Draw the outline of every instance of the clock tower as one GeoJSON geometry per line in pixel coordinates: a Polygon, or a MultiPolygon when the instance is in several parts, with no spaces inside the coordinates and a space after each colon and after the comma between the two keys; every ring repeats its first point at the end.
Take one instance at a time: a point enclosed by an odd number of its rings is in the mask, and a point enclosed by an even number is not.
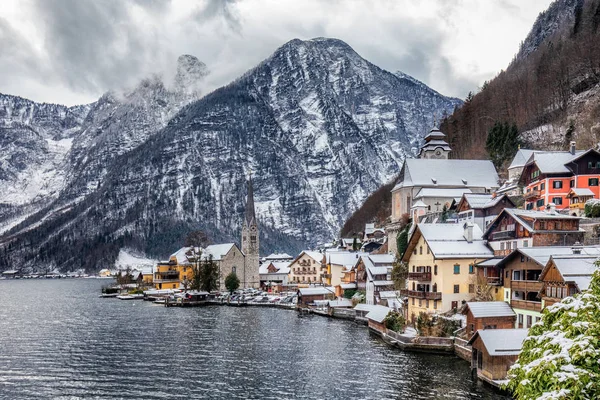
{"type": "Polygon", "coordinates": [[[244,260],[244,268],[242,276],[238,276],[241,286],[245,288],[253,287],[258,288],[260,283],[259,272],[259,232],[255,213],[252,180],[250,176],[248,183],[247,196],[244,219],[242,231],[241,249],[245,256],[244,260]]]}
{"type": "Polygon", "coordinates": [[[434,128],[429,133],[425,138],[425,144],[420,148],[419,158],[426,159],[448,159],[448,155],[451,149],[445,138],[446,135],[438,129],[434,128]]]}

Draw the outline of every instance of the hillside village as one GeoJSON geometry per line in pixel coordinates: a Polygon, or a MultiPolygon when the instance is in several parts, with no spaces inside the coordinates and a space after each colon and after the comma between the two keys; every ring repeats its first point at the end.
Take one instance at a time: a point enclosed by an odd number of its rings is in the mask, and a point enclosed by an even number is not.
{"type": "MultiPolygon", "coordinates": [[[[252,180],[249,180],[240,248],[236,243],[213,244],[205,247],[183,247],[172,254],[169,259],[143,269],[126,271],[134,282],[145,283],[158,291],[187,290],[197,264],[210,259],[219,270],[218,292],[227,292],[225,277],[234,272],[240,279],[239,288],[259,290],[269,302],[277,302],[292,294],[297,309],[337,317],[367,321],[370,329],[393,345],[435,352],[453,352],[471,363],[480,379],[497,386],[505,382],[508,368],[515,362],[528,328],[540,320],[545,308],[588,288],[600,253],[594,218],[586,218],[586,205],[600,198],[600,153],[595,149],[577,149],[573,142],[568,151],[541,151],[519,149],[508,169],[506,182],[501,182],[492,161],[449,159],[451,148],[441,131],[433,129],[426,137],[418,158],[405,161],[392,192],[392,214],[386,227],[368,223],[360,236],[344,238],[317,250],[305,250],[294,256],[284,253],[275,253],[259,258],[258,249],[259,227],[254,212],[252,180]]],[[[237,300],[252,301],[251,297],[240,292],[237,300]]]]}

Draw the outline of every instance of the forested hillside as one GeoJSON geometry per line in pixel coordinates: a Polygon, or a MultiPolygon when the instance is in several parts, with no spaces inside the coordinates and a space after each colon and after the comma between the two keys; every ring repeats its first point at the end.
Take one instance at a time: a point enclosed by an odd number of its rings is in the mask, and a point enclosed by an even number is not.
{"type": "Polygon", "coordinates": [[[488,158],[485,143],[490,128],[496,123],[516,124],[526,145],[536,148],[565,148],[570,140],[576,140],[579,148],[594,146],[600,138],[600,45],[599,27],[600,23],[600,0],[558,0],[539,16],[529,35],[523,43],[519,52],[507,68],[490,81],[485,83],[478,93],[468,96],[464,105],[443,121],[440,129],[448,135],[453,151],[451,156],[455,158],[488,158]]]}

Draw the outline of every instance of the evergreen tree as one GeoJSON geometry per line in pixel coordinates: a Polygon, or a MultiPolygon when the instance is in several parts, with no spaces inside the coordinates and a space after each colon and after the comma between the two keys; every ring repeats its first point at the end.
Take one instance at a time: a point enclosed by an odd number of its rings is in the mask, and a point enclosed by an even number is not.
{"type": "Polygon", "coordinates": [[[226,289],[230,292],[230,295],[232,293],[239,288],[240,282],[240,281],[235,272],[232,271],[225,279],[225,285],[226,289]]]}
{"type": "Polygon", "coordinates": [[[209,257],[201,262],[200,269],[200,278],[199,276],[201,290],[209,292],[219,289],[219,267],[210,255],[209,257]]]}
{"type": "Polygon", "coordinates": [[[398,235],[396,241],[397,239],[397,252],[399,256],[399,257],[403,257],[404,253],[405,252],[408,245],[408,234],[409,226],[411,225],[407,225],[398,235]]]}
{"type": "Polygon", "coordinates": [[[352,247],[353,251],[355,251],[359,250],[358,242],[356,237],[354,237],[353,240],[352,247]]]}
{"type": "Polygon", "coordinates": [[[529,331],[518,360],[509,371],[507,387],[518,400],[541,399],[600,399],[600,270],[594,272],[588,291],[564,299],[560,302],[545,309],[540,322],[533,325],[529,331]]]}

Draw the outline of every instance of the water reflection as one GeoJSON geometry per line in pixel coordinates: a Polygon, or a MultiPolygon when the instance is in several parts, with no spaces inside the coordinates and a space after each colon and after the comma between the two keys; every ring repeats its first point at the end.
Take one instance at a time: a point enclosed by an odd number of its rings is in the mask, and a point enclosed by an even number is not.
{"type": "Polygon", "coordinates": [[[406,353],[389,347],[368,333],[365,328],[348,322],[315,316],[299,318],[295,312],[276,309],[209,307],[190,309],[166,308],[142,302],[98,298],[99,288],[106,281],[92,280],[39,281],[0,281],[0,397],[10,399],[51,398],[125,398],[153,399],[172,398],[343,399],[351,398],[452,399],[499,399],[503,397],[471,379],[468,364],[454,357],[406,353]]]}

